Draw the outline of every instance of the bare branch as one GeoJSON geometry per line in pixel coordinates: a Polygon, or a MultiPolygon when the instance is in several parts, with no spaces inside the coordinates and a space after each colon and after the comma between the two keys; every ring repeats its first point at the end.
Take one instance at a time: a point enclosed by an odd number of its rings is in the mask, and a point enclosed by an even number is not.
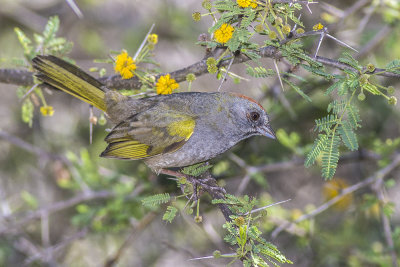
{"type": "Polygon", "coordinates": [[[344,189],[335,197],[331,199],[315,209],[311,212],[300,217],[294,221],[289,223],[283,224],[278,227],[272,232],[271,236],[274,240],[279,233],[292,225],[308,219],[312,218],[326,210],[335,204],[342,199],[342,197],[346,195],[354,192],[364,187],[373,183],[378,179],[382,179],[400,165],[400,154],[397,154],[390,164],[376,172],[376,173],[362,181],[344,189]]]}
{"type": "MultiPolygon", "coordinates": [[[[5,83],[24,86],[33,86],[33,81],[32,72],[24,70],[8,69],[0,69],[0,82],[5,83]]],[[[169,73],[163,73],[156,76],[156,79],[163,75],[170,74],[171,78],[175,79],[178,83],[186,80],[186,75],[192,73],[198,77],[208,73],[207,68],[206,59],[202,59],[196,63],[169,73]]],[[[100,78],[99,81],[103,82],[107,87],[115,89],[135,89],[140,88],[142,84],[138,78],[134,77],[128,80],[122,79],[120,75],[113,75],[100,78]]],[[[317,56],[315,60],[325,65],[342,70],[346,69],[355,70],[354,68],[346,64],[333,59],[317,56]]],[[[278,59],[282,58],[279,52],[279,48],[272,46],[261,47],[257,52],[257,54],[264,58],[269,58],[278,59]]],[[[285,44],[292,40],[315,35],[321,35],[321,31],[312,31],[301,34],[293,33],[293,36],[282,41],[281,44],[285,44]]],[[[378,73],[377,75],[388,77],[395,77],[400,78],[400,74],[385,71],[384,69],[376,68],[373,72],[368,73],[370,74],[378,73]]],[[[238,64],[251,60],[245,54],[240,54],[234,58],[233,64],[238,64]]],[[[227,58],[220,62],[219,66],[229,66],[232,58],[227,58]]]]}
{"type": "Polygon", "coordinates": [[[380,177],[382,178],[376,180],[373,186],[372,186],[380,203],[380,214],[383,227],[384,236],[387,244],[388,249],[390,253],[392,261],[392,266],[395,267],[399,267],[397,260],[397,257],[396,252],[394,248],[394,245],[390,223],[388,216],[384,213],[384,208],[383,206],[385,202],[384,189],[383,177],[380,177]]]}

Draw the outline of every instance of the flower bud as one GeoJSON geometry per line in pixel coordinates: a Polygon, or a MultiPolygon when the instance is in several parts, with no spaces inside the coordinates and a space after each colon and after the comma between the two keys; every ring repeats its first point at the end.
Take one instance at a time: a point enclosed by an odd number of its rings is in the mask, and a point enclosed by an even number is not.
{"type": "Polygon", "coordinates": [[[208,57],[210,58],[207,58],[206,62],[207,66],[215,66],[216,64],[216,59],[212,57],[208,57]]]}
{"type": "Polygon", "coordinates": [[[387,89],[388,94],[392,95],[393,93],[394,95],[395,90],[393,86],[389,86],[387,89]]]}
{"type": "Polygon", "coordinates": [[[202,216],[195,216],[194,221],[197,223],[201,223],[202,221],[202,216]]]}
{"type": "Polygon", "coordinates": [[[218,71],[218,67],[215,65],[209,65],[207,69],[210,74],[214,74],[218,71]]]}
{"type": "Polygon", "coordinates": [[[364,93],[362,91],[358,96],[358,100],[360,101],[364,101],[366,97],[364,93]]]}
{"type": "Polygon", "coordinates": [[[391,105],[396,105],[397,103],[397,98],[395,96],[391,96],[388,100],[388,103],[391,105]]]}
{"type": "Polygon", "coordinates": [[[215,250],[213,253],[213,257],[216,258],[220,258],[221,256],[221,252],[219,250],[215,250]]]}
{"type": "Polygon", "coordinates": [[[282,29],[283,33],[286,35],[287,35],[291,32],[291,28],[290,25],[287,24],[283,26],[282,29]]]}
{"type": "Polygon", "coordinates": [[[269,38],[273,40],[277,38],[277,36],[276,32],[272,31],[269,33],[269,38]]]}
{"type": "Polygon", "coordinates": [[[200,21],[201,20],[201,16],[200,12],[194,12],[193,14],[192,12],[192,17],[194,21],[200,21]]]}
{"type": "Polygon", "coordinates": [[[241,226],[245,224],[246,222],[244,218],[245,217],[240,216],[235,219],[235,223],[237,226],[241,226]]]}
{"type": "Polygon", "coordinates": [[[202,3],[202,7],[207,10],[211,10],[212,6],[211,2],[208,0],[204,0],[202,3]]]}
{"type": "Polygon", "coordinates": [[[99,125],[103,126],[104,125],[105,125],[107,121],[104,115],[105,114],[101,114],[99,120],[98,121],[99,125]]]}
{"type": "Polygon", "coordinates": [[[255,26],[255,31],[259,33],[264,31],[264,28],[263,24],[259,24],[255,26]]]}
{"type": "Polygon", "coordinates": [[[191,82],[193,82],[196,78],[195,74],[191,73],[190,73],[186,75],[186,81],[191,82]]]}
{"type": "Polygon", "coordinates": [[[370,72],[373,72],[375,70],[375,66],[371,63],[370,62],[367,66],[367,70],[370,72]]]}

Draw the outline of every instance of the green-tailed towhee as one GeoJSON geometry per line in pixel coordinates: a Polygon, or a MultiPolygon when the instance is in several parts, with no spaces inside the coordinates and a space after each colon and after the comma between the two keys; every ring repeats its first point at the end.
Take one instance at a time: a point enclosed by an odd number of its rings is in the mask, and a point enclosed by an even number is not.
{"type": "Polygon", "coordinates": [[[268,115],[261,105],[251,98],[233,93],[202,93],[198,92],[176,93],[168,95],[160,95],[139,99],[122,95],[116,91],[109,89],[96,79],[75,66],[53,56],[37,56],[33,61],[33,66],[38,72],[37,77],[46,84],[66,92],[104,111],[115,126],[105,139],[109,146],[101,153],[102,157],[126,159],[143,159],[148,166],[157,172],[164,168],[186,166],[209,160],[226,151],[240,141],[254,135],[262,135],[275,139],[275,135],[269,123],[268,115]]]}

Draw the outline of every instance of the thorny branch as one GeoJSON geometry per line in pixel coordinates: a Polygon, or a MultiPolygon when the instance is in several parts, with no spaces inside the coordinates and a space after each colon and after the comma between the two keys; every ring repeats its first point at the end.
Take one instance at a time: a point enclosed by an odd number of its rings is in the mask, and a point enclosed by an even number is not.
{"type": "MultiPolygon", "coordinates": [[[[26,70],[8,69],[0,69],[0,82],[5,83],[23,86],[31,86],[34,84],[33,75],[34,73],[26,70]]],[[[178,82],[185,81],[187,74],[192,73],[197,76],[197,77],[208,73],[206,61],[207,57],[186,67],[167,73],[163,73],[156,76],[156,79],[163,75],[168,74],[178,82]]],[[[112,75],[104,77],[98,79],[108,87],[115,89],[137,89],[141,87],[141,81],[136,77],[129,79],[122,79],[120,75],[112,75]]],[[[313,59],[324,65],[338,69],[344,70],[344,69],[356,71],[354,68],[346,64],[333,59],[318,56],[313,59]]],[[[279,48],[272,46],[266,46],[259,49],[256,53],[263,58],[271,58],[279,61],[282,57],[279,51],[279,48]]],[[[291,37],[281,41],[281,44],[285,44],[295,39],[316,35],[321,35],[325,33],[325,29],[320,31],[312,31],[301,34],[293,33],[291,37]]],[[[385,71],[385,69],[377,68],[373,72],[369,72],[370,75],[376,73],[380,76],[400,78],[400,74],[385,71]]],[[[239,64],[250,60],[250,58],[243,54],[238,54],[233,60],[232,64],[239,64]]],[[[221,61],[219,65],[221,67],[228,67],[231,63],[231,58],[226,58],[221,61]]],[[[220,52],[220,49],[214,49],[214,53],[220,52]]],[[[209,56],[213,56],[212,52],[209,56]]]]}
{"type": "Polygon", "coordinates": [[[326,210],[335,204],[342,199],[342,197],[346,195],[354,192],[366,186],[370,185],[380,179],[382,179],[400,165],[400,154],[397,154],[393,159],[390,164],[376,172],[376,173],[362,181],[353,185],[342,190],[341,193],[336,196],[318,207],[311,212],[300,217],[294,221],[283,224],[278,227],[272,232],[271,236],[274,240],[280,232],[292,226],[293,225],[305,220],[312,218],[326,210]]]}

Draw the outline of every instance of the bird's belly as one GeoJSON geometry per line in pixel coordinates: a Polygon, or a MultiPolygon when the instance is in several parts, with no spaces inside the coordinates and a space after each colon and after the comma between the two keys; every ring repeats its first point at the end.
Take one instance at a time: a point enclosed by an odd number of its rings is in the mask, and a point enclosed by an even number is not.
{"type": "Polygon", "coordinates": [[[214,132],[209,134],[203,135],[205,134],[200,135],[194,134],[181,148],[176,151],[166,154],[158,155],[151,158],[145,160],[145,163],[151,168],[157,171],[157,170],[162,168],[177,167],[182,167],[191,165],[211,159],[226,151],[227,150],[237,143],[236,141],[230,140],[227,142],[223,141],[228,139],[220,134],[216,134],[214,132]]]}

